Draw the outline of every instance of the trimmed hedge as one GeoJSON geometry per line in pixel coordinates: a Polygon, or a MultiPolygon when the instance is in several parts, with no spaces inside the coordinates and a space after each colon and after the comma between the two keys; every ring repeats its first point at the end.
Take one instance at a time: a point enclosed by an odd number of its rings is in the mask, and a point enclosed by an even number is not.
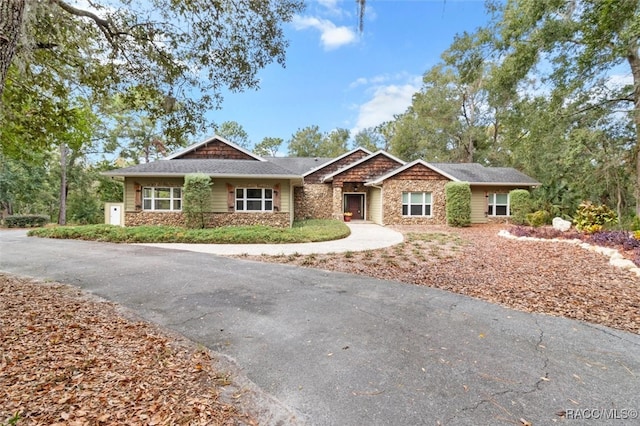
{"type": "Polygon", "coordinates": [[[199,173],[185,175],[185,182],[183,191],[183,211],[186,221],[187,227],[193,229],[202,229],[206,227],[207,223],[206,213],[211,211],[211,199],[212,195],[211,190],[212,181],[208,175],[199,173]]]}
{"type": "Polygon", "coordinates": [[[468,182],[449,182],[445,185],[446,203],[446,216],[448,226],[461,227],[470,226],[471,222],[471,190],[468,182]]]}
{"type": "Polygon", "coordinates": [[[516,189],[509,192],[510,205],[510,221],[517,225],[523,225],[527,223],[527,216],[532,210],[531,196],[528,190],[521,189],[516,189]]]}
{"type": "Polygon", "coordinates": [[[5,217],[4,221],[6,226],[9,228],[18,228],[37,227],[41,227],[45,225],[49,222],[49,217],[42,215],[12,215],[5,217]]]}
{"type": "Polygon", "coordinates": [[[292,228],[277,228],[265,226],[231,226],[201,229],[190,229],[181,227],[159,226],[152,225],[131,227],[125,227],[102,224],[98,225],[66,226],[49,227],[30,230],[27,235],[36,237],[66,239],[75,239],[121,243],[189,243],[212,244],[274,244],[314,242],[335,240],[347,237],[351,232],[349,227],[340,220],[315,220],[295,222],[292,228]]]}
{"type": "Polygon", "coordinates": [[[540,210],[526,215],[526,222],[531,226],[536,227],[540,227],[549,223],[551,219],[551,214],[545,210],[540,210]]]}

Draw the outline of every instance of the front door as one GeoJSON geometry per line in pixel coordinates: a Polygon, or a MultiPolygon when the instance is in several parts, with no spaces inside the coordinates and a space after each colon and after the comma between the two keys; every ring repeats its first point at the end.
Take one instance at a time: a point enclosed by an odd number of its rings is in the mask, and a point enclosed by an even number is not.
{"type": "Polygon", "coordinates": [[[364,194],[345,194],[346,202],[346,207],[345,211],[349,211],[353,214],[352,219],[356,220],[360,220],[364,219],[364,194]]]}

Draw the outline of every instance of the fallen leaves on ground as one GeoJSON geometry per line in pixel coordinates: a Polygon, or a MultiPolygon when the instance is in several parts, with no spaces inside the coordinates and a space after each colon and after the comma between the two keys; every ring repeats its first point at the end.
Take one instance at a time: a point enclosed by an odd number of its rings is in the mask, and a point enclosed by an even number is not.
{"type": "Polygon", "coordinates": [[[18,425],[223,425],[254,424],[253,420],[234,406],[220,401],[219,375],[214,370],[209,352],[183,339],[165,334],[149,324],[125,318],[117,309],[116,305],[87,298],[78,290],[66,285],[39,283],[0,274],[0,425],[19,415],[18,425]]]}
{"type": "Polygon", "coordinates": [[[482,225],[468,228],[454,228],[434,226],[416,227],[407,226],[394,228],[405,234],[405,242],[386,249],[330,254],[274,256],[242,256],[260,261],[286,263],[302,266],[358,274],[438,288],[499,304],[515,309],[566,317],[640,334],[640,277],[631,272],[610,265],[607,257],[572,245],[547,241],[520,241],[498,237],[498,231],[509,227],[500,225],[482,225]]]}

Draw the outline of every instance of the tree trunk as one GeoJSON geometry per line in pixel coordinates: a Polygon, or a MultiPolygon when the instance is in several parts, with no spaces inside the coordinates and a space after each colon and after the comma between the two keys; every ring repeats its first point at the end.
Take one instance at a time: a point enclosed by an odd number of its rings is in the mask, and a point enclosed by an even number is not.
{"type": "Polygon", "coordinates": [[[631,68],[633,79],[634,95],[633,93],[634,105],[634,118],[636,141],[635,147],[636,165],[636,186],[635,190],[636,206],[636,215],[640,217],[640,56],[639,56],[637,47],[631,47],[627,58],[631,68]]]}
{"type": "Polygon", "coordinates": [[[60,195],[60,203],[58,223],[60,225],[66,225],[66,207],[67,185],[67,148],[65,143],[62,143],[60,148],[61,158],[60,160],[61,164],[61,172],[60,195]]]}
{"type": "Polygon", "coordinates": [[[1,100],[5,81],[8,70],[16,51],[17,42],[20,34],[23,20],[26,0],[0,0],[0,104],[1,100]]]}

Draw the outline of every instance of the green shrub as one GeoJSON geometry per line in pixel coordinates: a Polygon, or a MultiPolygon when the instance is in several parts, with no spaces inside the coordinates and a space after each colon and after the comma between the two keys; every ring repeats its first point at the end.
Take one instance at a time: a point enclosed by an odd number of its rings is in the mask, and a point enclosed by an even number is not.
{"type": "Polygon", "coordinates": [[[595,205],[588,201],[580,203],[573,220],[578,230],[590,233],[596,232],[602,230],[604,227],[616,224],[618,220],[615,212],[605,205],[595,205]]]}
{"type": "Polygon", "coordinates": [[[627,228],[632,231],[640,231],[640,216],[634,215],[632,219],[630,219],[628,224],[627,228]]]}
{"type": "Polygon", "coordinates": [[[83,225],[88,224],[96,224],[104,222],[104,214],[102,202],[91,196],[87,191],[82,191],[81,193],[72,195],[69,198],[67,202],[67,216],[70,222],[83,225]]]}
{"type": "Polygon", "coordinates": [[[522,189],[516,189],[509,192],[511,222],[517,225],[522,225],[527,223],[527,215],[532,212],[532,200],[529,191],[522,189]]]}
{"type": "Polygon", "coordinates": [[[544,210],[540,210],[526,215],[526,223],[531,226],[535,227],[539,227],[549,223],[551,219],[551,215],[548,211],[544,210]]]}
{"type": "Polygon", "coordinates": [[[450,182],[445,185],[446,201],[446,217],[448,226],[460,227],[469,226],[471,223],[471,192],[469,183],[465,182],[450,182]]]}
{"type": "Polygon", "coordinates": [[[186,174],[183,197],[183,204],[182,208],[187,227],[194,229],[202,229],[206,227],[207,223],[207,213],[211,211],[211,178],[207,175],[199,173],[193,174],[186,174]]]}
{"type": "Polygon", "coordinates": [[[49,221],[49,217],[42,215],[10,215],[4,219],[6,227],[13,228],[40,227],[46,225],[49,221]]]}

